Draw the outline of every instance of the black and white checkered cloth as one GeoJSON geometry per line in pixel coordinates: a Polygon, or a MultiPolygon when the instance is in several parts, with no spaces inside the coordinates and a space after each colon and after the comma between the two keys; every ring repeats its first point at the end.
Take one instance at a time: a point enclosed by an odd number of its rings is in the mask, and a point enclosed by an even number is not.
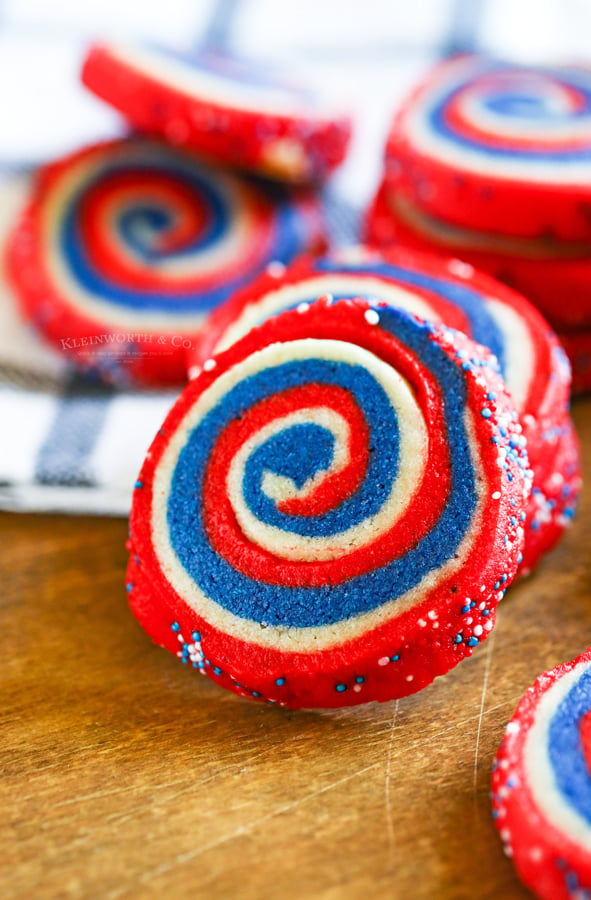
{"type": "MultiPolygon", "coordinates": [[[[537,0],[535,24],[530,19],[532,5],[524,0],[425,0],[411,5],[404,0],[300,0],[296,3],[279,3],[275,0],[176,0],[148,6],[138,2],[118,3],[111,0],[75,5],[57,0],[48,5],[42,0],[7,0],[0,23],[0,81],[12,89],[0,103],[0,115],[5,126],[0,137],[0,233],[10,220],[10,204],[26,182],[26,169],[83,144],[121,132],[118,116],[80,88],[77,72],[88,40],[110,35],[167,41],[185,50],[203,44],[304,68],[306,76],[348,103],[356,118],[355,136],[348,159],[332,179],[322,198],[330,235],[336,245],[356,241],[361,212],[378,185],[385,134],[395,108],[420,75],[437,59],[455,52],[483,50],[519,60],[534,61],[585,54],[584,38],[591,13],[582,0],[537,0]]],[[[120,393],[88,383],[67,371],[61,359],[46,350],[18,320],[8,286],[0,276],[0,508],[126,515],[133,485],[145,451],[176,395],[171,392],[120,393]]]]}

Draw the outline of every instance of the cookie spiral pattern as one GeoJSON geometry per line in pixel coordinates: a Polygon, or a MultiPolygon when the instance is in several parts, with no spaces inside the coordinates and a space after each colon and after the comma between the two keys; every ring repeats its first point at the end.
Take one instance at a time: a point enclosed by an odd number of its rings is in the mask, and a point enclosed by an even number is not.
{"type": "Polygon", "coordinates": [[[493,814],[507,853],[512,856],[520,876],[536,894],[545,900],[558,900],[586,895],[591,889],[591,707],[591,653],[589,649],[578,658],[541,675],[525,694],[508,726],[493,768],[493,814]]]}
{"type": "MultiPolygon", "coordinates": [[[[329,294],[336,298],[362,296],[375,302],[404,309],[422,318],[461,330],[494,353],[521,418],[534,477],[534,490],[529,503],[522,572],[528,573],[559,538],[572,519],[580,487],[578,465],[567,481],[572,487],[566,502],[570,516],[558,514],[563,505],[560,495],[560,444],[563,431],[572,429],[568,415],[570,368],[557,338],[536,310],[519,295],[457,260],[442,260],[429,255],[390,249],[381,254],[364,247],[352,247],[308,263],[296,263],[279,277],[268,273],[237,294],[213,317],[202,344],[190,356],[190,374],[199,372],[204,358],[224,349],[267,318],[293,308],[304,312],[317,294],[329,294]]],[[[570,439],[571,457],[577,458],[576,436],[570,439]]]]}
{"type": "Polygon", "coordinates": [[[450,60],[435,68],[409,98],[394,120],[386,148],[386,179],[409,202],[444,221],[506,236],[557,237],[567,240],[588,239],[591,234],[589,178],[591,171],[591,69],[577,65],[550,68],[509,65],[477,55],[450,60]]]}
{"type": "Polygon", "coordinates": [[[192,335],[200,330],[212,310],[273,260],[288,261],[315,236],[307,206],[288,203],[284,191],[271,193],[231,175],[209,169],[190,155],[151,140],[135,139],[92,147],[44,170],[30,204],[12,236],[8,263],[23,303],[33,319],[54,341],[126,329],[160,335],[192,335]]]}
{"type": "Polygon", "coordinates": [[[409,120],[409,131],[415,142],[451,162],[460,162],[460,167],[490,174],[509,175],[563,184],[576,183],[589,176],[591,161],[591,71],[574,68],[557,70],[510,67],[489,61],[473,60],[449,67],[447,78],[418,104],[409,120]]]}
{"type": "Polygon", "coordinates": [[[337,677],[348,652],[369,684],[363,696],[348,702],[396,695],[418,689],[467,653],[492,626],[494,604],[516,569],[524,533],[518,517],[528,489],[527,461],[519,431],[490,360],[479,351],[474,363],[458,335],[447,346],[425,325],[399,310],[373,309],[367,304],[321,302],[304,314],[289,312],[267,323],[220,357],[206,362],[203,374],[186,389],[141,476],[132,514],[132,539],[140,560],[146,557],[146,539],[154,551],[156,588],[160,576],[190,611],[191,628],[230,662],[225,671],[259,692],[270,667],[275,679],[290,677],[285,701],[294,705],[335,705],[350,684],[337,677]],[[397,654],[424,614],[432,627],[443,595],[461,591],[461,608],[465,606],[466,576],[487,610],[486,628],[458,636],[460,622],[448,622],[447,595],[442,620],[432,630],[438,644],[431,660],[415,671],[412,649],[393,680],[379,676],[381,659],[397,654]],[[486,576],[473,567],[486,539],[486,576]],[[489,513],[506,534],[490,533],[489,513]],[[498,428],[511,435],[512,446],[506,445],[498,428]],[[503,444],[502,462],[493,436],[503,444]],[[490,556],[490,539],[498,550],[490,556]]]}

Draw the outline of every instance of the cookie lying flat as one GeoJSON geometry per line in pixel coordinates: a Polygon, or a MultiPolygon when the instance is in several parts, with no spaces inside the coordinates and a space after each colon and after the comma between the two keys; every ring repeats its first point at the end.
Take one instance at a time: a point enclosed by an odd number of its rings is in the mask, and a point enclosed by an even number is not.
{"type": "MultiPolygon", "coordinates": [[[[320,294],[331,294],[336,298],[361,296],[402,308],[421,317],[462,331],[494,352],[522,422],[539,499],[548,496],[547,481],[557,473],[558,440],[563,423],[568,417],[570,374],[568,364],[556,337],[538,312],[516,293],[458,261],[391,249],[382,254],[358,246],[324,258],[292,264],[283,274],[268,273],[239,292],[213,316],[200,344],[189,355],[197,372],[204,359],[226,348],[268,317],[289,308],[303,308],[320,294]]],[[[570,518],[540,517],[531,497],[527,520],[523,567],[524,572],[531,570],[539,560],[542,547],[550,549],[562,532],[556,526],[560,520],[563,530],[570,518]],[[535,519],[536,525],[530,541],[530,527],[535,519]]],[[[570,497],[571,506],[576,498],[570,497]]]]}
{"type": "Polygon", "coordinates": [[[435,68],[412,95],[395,118],[386,149],[386,178],[400,195],[429,214],[453,224],[500,234],[528,237],[553,237],[565,240],[590,240],[591,232],[591,69],[580,66],[533,68],[501,63],[486,57],[471,56],[452,59],[435,68]]]}
{"type": "Polygon", "coordinates": [[[365,301],[320,301],[304,312],[283,312],[204,365],[202,373],[184,390],[153,443],[140,474],[132,505],[128,594],[132,610],[151,637],[233,691],[294,707],[332,707],[393,698],[417,691],[465,658],[493,627],[496,606],[516,572],[524,538],[520,520],[529,492],[528,463],[515,413],[489,352],[455,331],[441,332],[400,310],[371,308],[365,301]]]}
{"type": "Polygon", "coordinates": [[[308,198],[291,203],[283,190],[264,189],[246,181],[205,167],[190,155],[154,141],[136,139],[93,146],[42,170],[8,247],[8,267],[26,317],[58,348],[111,380],[154,384],[185,381],[185,351],[210,314],[231,292],[260,272],[272,260],[289,260],[299,252],[323,245],[317,208],[308,198]]]}
{"type": "Polygon", "coordinates": [[[268,74],[236,60],[212,55],[193,59],[161,49],[105,45],[92,47],[83,67],[82,80],[92,91],[122,112],[133,125],[143,130],[161,134],[173,143],[191,146],[214,159],[289,182],[310,182],[325,178],[344,158],[351,133],[350,118],[326,107],[308,90],[270,80],[268,74]]]}
{"type": "Polygon", "coordinates": [[[526,692],[507,728],[494,765],[492,778],[493,814],[507,853],[512,857],[520,877],[542,900],[573,900],[591,895],[591,778],[590,774],[591,746],[591,651],[587,651],[576,659],[541,675],[526,692]]]}
{"type": "Polygon", "coordinates": [[[519,291],[538,308],[557,330],[588,328],[591,322],[591,241],[560,241],[552,237],[520,238],[455,225],[428,213],[383,182],[367,213],[364,230],[365,241],[384,248],[396,243],[420,251],[457,256],[519,291]]]}

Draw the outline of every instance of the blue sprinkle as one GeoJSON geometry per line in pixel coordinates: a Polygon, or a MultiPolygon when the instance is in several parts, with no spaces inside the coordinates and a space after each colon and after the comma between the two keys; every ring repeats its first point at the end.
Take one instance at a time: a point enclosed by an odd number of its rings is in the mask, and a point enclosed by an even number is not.
{"type": "Polygon", "coordinates": [[[462,609],[462,614],[464,614],[468,612],[470,610],[471,606],[470,604],[466,604],[462,609]]]}
{"type": "Polygon", "coordinates": [[[179,623],[175,622],[171,624],[171,630],[174,632],[178,632],[180,631],[180,627],[179,623]]]}
{"type": "Polygon", "coordinates": [[[214,674],[217,676],[221,676],[223,673],[221,669],[218,667],[216,665],[213,669],[214,674]]]}
{"type": "Polygon", "coordinates": [[[463,362],[461,366],[461,367],[464,371],[468,371],[471,370],[472,367],[470,363],[468,362],[463,362]]]}
{"type": "Polygon", "coordinates": [[[470,608],[474,608],[476,605],[476,601],[471,601],[470,606],[470,608]]]}
{"type": "Polygon", "coordinates": [[[492,813],[492,815],[493,819],[499,818],[498,817],[499,814],[497,810],[493,810],[492,813]]]}
{"type": "Polygon", "coordinates": [[[518,564],[520,564],[522,562],[523,558],[523,554],[520,552],[518,555],[517,560],[518,564]]]}
{"type": "Polygon", "coordinates": [[[515,516],[511,516],[510,521],[511,526],[515,526],[517,522],[517,520],[515,516]]]}
{"type": "Polygon", "coordinates": [[[500,443],[499,442],[499,438],[495,435],[494,434],[491,438],[491,443],[496,444],[500,443]]]}
{"type": "Polygon", "coordinates": [[[192,634],[192,638],[194,642],[196,642],[200,643],[201,641],[201,636],[199,632],[195,631],[192,634]]]}
{"type": "Polygon", "coordinates": [[[492,415],[491,410],[487,408],[483,408],[482,410],[481,408],[481,414],[485,419],[489,419],[492,415]]]}
{"type": "Polygon", "coordinates": [[[495,591],[499,590],[500,586],[500,582],[498,580],[494,585],[493,590],[495,591]]]}
{"type": "Polygon", "coordinates": [[[483,612],[481,613],[483,617],[488,617],[486,616],[490,615],[490,611],[488,608],[481,611],[483,612]]]}
{"type": "Polygon", "coordinates": [[[126,586],[126,590],[127,592],[131,592],[133,585],[132,583],[127,583],[126,586]]]}
{"type": "Polygon", "coordinates": [[[284,685],[286,680],[285,677],[281,677],[277,679],[276,679],[275,683],[277,686],[281,686],[284,685]]]}
{"type": "Polygon", "coordinates": [[[462,634],[460,631],[455,637],[454,639],[454,643],[457,644],[461,643],[463,639],[462,634]]]}
{"type": "Polygon", "coordinates": [[[188,662],[188,657],[184,656],[181,658],[181,662],[184,664],[187,664],[188,662]]]}
{"type": "Polygon", "coordinates": [[[143,483],[139,480],[137,480],[134,485],[135,490],[136,489],[140,489],[143,487],[143,483]]]}
{"type": "Polygon", "coordinates": [[[468,642],[468,646],[472,647],[477,645],[479,642],[478,638],[474,636],[470,637],[470,638],[468,642]]]}
{"type": "Polygon", "coordinates": [[[490,401],[494,401],[496,398],[496,394],[493,392],[489,392],[487,396],[487,399],[490,401]]]}
{"type": "Polygon", "coordinates": [[[503,574],[501,578],[501,580],[503,583],[506,582],[508,577],[507,574],[503,574]]]}
{"type": "Polygon", "coordinates": [[[259,697],[261,696],[260,692],[254,691],[252,691],[252,697],[259,697]]]}
{"type": "Polygon", "coordinates": [[[398,654],[396,654],[391,657],[391,662],[396,662],[400,659],[400,655],[398,654]]]}
{"type": "Polygon", "coordinates": [[[340,683],[335,686],[335,690],[340,693],[341,693],[347,690],[347,685],[345,684],[340,683]]]}

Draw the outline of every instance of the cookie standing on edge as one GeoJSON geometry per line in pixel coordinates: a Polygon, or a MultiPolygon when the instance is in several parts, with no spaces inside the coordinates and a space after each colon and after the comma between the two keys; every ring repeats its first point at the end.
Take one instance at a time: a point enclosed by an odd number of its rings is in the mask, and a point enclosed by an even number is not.
{"type": "Polygon", "coordinates": [[[534,487],[527,511],[523,572],[528,573],[559,538],[572,519],[580,489],[579,449],[568,411],[570,370],[556,336],[534,307],[507,287],[477,272],[468,264],[395,248],[381,253],[362,247],[352,247],[318,259],[296,262],[284,272],[272,270],[240,291],[213,315],[199,345],[188,355],[197,373],[203,360],[224,349],[267,318],[289,308],[305,308],[315,297],[328,292],[336,298],[360,296],[408,310],[418,316],[462,331],[494,352],[521,419],[528,445],[528,453],[534,476],[534,487]],[[569,473],[559,467],[568,454],[569,473]]]}
{"type": "Polygon", "coordinates": [[[124,383],[164,384],[185,381],[185,353],[215,307],[273,260],[287,261],[304,250],[320,250],[324,244],[318,207],[308,195],[291,201],[285,189],[264,187],[203,165],[190,154],[150,140],[140,138],[95,145],[40,170],[29,204],[15,227],[7,248],[7,266],[26,318],[56,346],[83,366],[93,368],[107,379],[124,383]]]}
{"type": "Polygon", "coordinates": [[[304,312],[287,312],[254,330],[223,354],[204,362],[202,373],[183,392],[151,446],[133,495],[127,587],[131,609],[152,638],[228,689],[291,707],[331,707],[399,697],[419,690],[467,657],[493,627],[496,606],[517,571],[524,536],[520,522],[531,484],[518,421],[490,353],[461,334],[423,323],[401,310],[372,308],[366,301],[319,301],[304,312]]]}
{"type": "Polygon", "coordinates": [[[518,874],[527,886],[544,900],[582,900],[591,894],[591,651],[587,650],[574,661],[561,665],[539,676],[523,697],[507,727],[493,767],[492,782],[493,815],[507,854],[513,858],[518,874]]]}
{"type": "Polygon", "coordinates": [[[96,94],[122,112],[133,125],[142,130],[163,135],[172,143],[195,148],[214,160],[239,166],[269,177],[296,183],[318,181],[327,176],[344,158],[351,134],[351,118],[322,105],[312,91],[289,84],[277,83],[264,71],[242,62],[213,54],[197,58],[191,58],[162,49],[116,45],[98,45],[91,48],[83,67],[82,81],[96,94]]]}

